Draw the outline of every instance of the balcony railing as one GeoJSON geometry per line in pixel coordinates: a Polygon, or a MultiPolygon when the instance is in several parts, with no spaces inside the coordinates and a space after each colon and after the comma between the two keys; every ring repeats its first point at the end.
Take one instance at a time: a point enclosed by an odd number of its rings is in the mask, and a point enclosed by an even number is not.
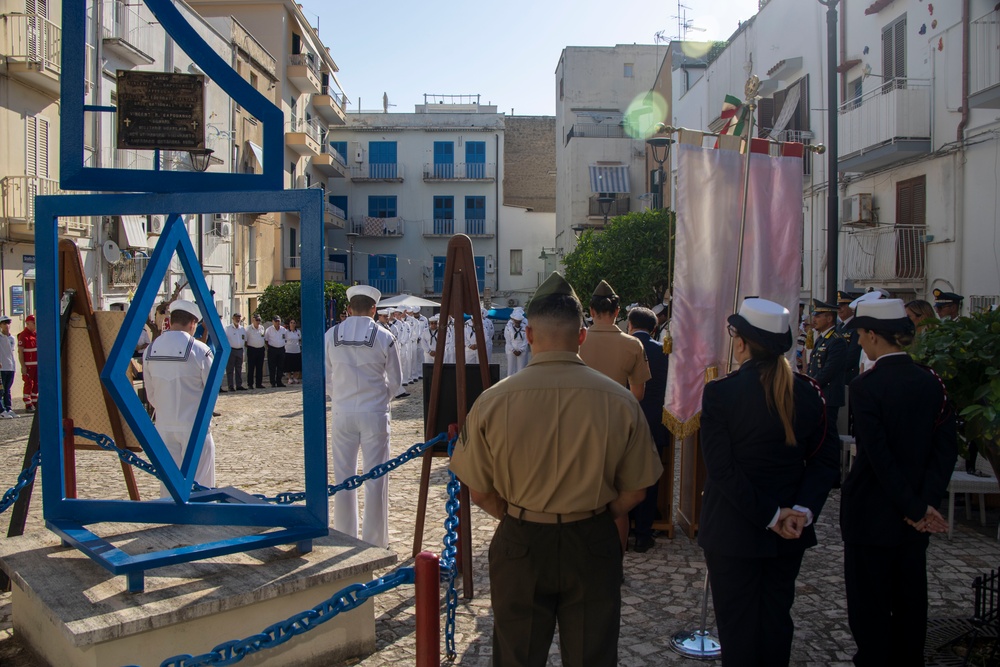
{"type": "Polygon", "coordinates": [[[325,260],[324,269],[327,272],[343,273],[342,274],[346,273],[346,264],[342,262],[337,262],[329,260],[325,260]]]}
{"type": "Polygon", "coordinates": [[[493,220],[489,220],[485,219],[468,219],[464,220],[444,219],[436,219],[428,220],[423,223],[423,237],[448,237],[460,233],[475,237],[492,237],[495,233],[495,225],[493,220]]]}
{"type": "MultiPolygon", "coordinates": [[[[130,59],[135,64],[140,64],[145,61],[151,63],[153,55],[157,52],[156,47],[156,29],[158,25],[143,18],[133,7],[139,6],[139,3],[131,3],[120,0],[112,0],[103,4],[103,13],[101,25],[102,31],[102,38],[106,41],[118,42],[138,52],[140,59],[130,59]]],[[[128,58],[124,51],[118,55],[128,58]]]]}
{"type": "Polygon", "coordinates": [[[312,54],[290,54],[288,58],[288,64],[294,66],[305,66],[315,75],[317,79],[321,78],[319,67],[317,66],[316,59],[312,54]]]}
{"type": "Polygon", "coordinates": [[[367,238],[397,238],[402,236],[404,232],[404,220],[400,217],[393,217],[383,218],[377,217],[363,216],[351,219],[351,232],[367,238]]]}
{"type": "Polygon", "coordinates": [[[897,78],[890,80],[862,97],[851,100],[840,107],[839,114],[840,157],[841,171],[863,171],[883,166],[930,150],[931,126],[931,83],[927,80],[897,78]],[[871,152],[871,157],[863,157],[871,152]]]}
{"type": "MultiPolygon", "coordinates": [[[[996,9],[980,19],[970,22],[970,94],[974,95],[1000,84],[1000,9],[996,9]]],[[[993,97],[994,103],[981,105],[993,108],[1000,106],[993,97]]]]}
{"type": "Polygon", "coordinates": [[[877,227],[848,233],[845,244],[846,255],[845,278],[849,280],[883,282],[904,281],[919,282],[924,280],[926,263],[925,248],[927,228],[923,226],[907,225],[885,225],[877,227]]]}
{"type": "MultiPolygon", "coordinates": [[[[612,202],[608,216],[610,218],[630,212],[630,196],[627,194],[616,194],[614,202],[612,202]]],[[[588,217],[602,217],[605,215],[601,210],[599,199],[599,195],[592,195],[589,199],[589,206],[588,217]]]]}
{"type": "Polygon", "coordinates": [[[41,16],[29,14],[8,14],[5,18],[7,25],[7,63],[15,62],[29,64],[39,71],[46,70],[57,76],[61,70],[61,28],[51,21],[41,16]]]}
{"type": "Polygon", "coordinates": [[[623,138],[627,136],[624,129],[623,125],[615,123],[577,123],[571,127],[566,136],[566,144],[574,137],[593,138],[623,138]]]}
{"type": "Polygon", "coordinates": [[[132,287],[137,286],[145,270],[149,260],[148,256],[143,255],[131,257],[126,257],[123,252],[123,257],[116,263],[109,266],[109,278],[108,282],[110,287],[132,287]]]}
{"type": "Polygon", "coordinates": [[[287,132],[303,133],[318,143],[324,143],[323,138],[326,132],[320,123],[316,119],[294,118],[288,124],[287,132]]]}
{"type": "Polygon", "coordinates": [[[351,167],[351,178],[355,181],[402,181],[404,177],[404,165],[397,163],[363,163],[351,167]]]}
{"type": "Polygon", "coordinates": [[[462,163],[434,164],[426,163],[423,168],[423,179],[428,181],[445,180],[494,180],[496,176],[496,165],[492,163],[462,163]]]}
{"type": "MultiPolygon", "coordinates": [[[[86,165],[107,168],[146,170],[154,169],[153,151],[142,151],[131,149],[119,149],[111,147],[107,147],[92,154],[86,165]]],[[[172,160],[161,153],[161,165],[164,169],[175,170],[187,170],[191,168],[181,163],[188,159],[186,154],[177,153],[177,160],[172,160]]]]}
{"type": "MultiPolygon", "coordinates": [[[[0,180],[0,197],[2,197],[2,215],[8,224],[14,223],[23,225],[26,231],[33,231],[35,227],[35,196],[65,194],[59,189],[57,180],[31,176],[9,176],[0,180]]],[[[71,231],[78,235],[90,234],[91,224],[89,217],[65,216],[59,219],[59,227],[67,232],[71,231]]]]}
{"type": "Polygon", "coordinates": [[[405,290],[405,284],[403,279],[399,278],[378,278],[365,281],[363,283],[374,287],[380,291],[383,295],[397,294],[405,290]]]}

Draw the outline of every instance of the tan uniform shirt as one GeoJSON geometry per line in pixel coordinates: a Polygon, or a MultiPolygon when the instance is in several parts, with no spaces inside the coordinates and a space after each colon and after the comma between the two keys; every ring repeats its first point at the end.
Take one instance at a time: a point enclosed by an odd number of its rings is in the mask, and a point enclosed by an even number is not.
{"type": "Polygon", "coordinates": [[[616,499],[621,492],[646,488],[657,481],[663,471],[639,403],[630,392],[589,368],[572,352],[548,352],[535,355],[525,369],[485,391],[472,406],[450,464],[451,470],[467,485],[481,494],[495,491],[510,504],[532,511],[563,514],[595,510],[616,499]]]}
{"type": "Polygon", "coordinates": [[[623,386],[643,386],[651,377],[642,343],[634,337],[624,333],[614,325],[595,324],[588,329],[586,338],[580,350],[580,356],[587,365],[609,377],[623,386]]]}

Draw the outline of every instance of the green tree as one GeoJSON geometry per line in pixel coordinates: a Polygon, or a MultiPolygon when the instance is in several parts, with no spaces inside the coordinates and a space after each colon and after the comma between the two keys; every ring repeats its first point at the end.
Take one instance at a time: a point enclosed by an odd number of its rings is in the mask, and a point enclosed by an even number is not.
{"type": "Polygon", "coordinates": [[[633,212],[613,218],[603,230],[584,230],[574,251],[566,255],[563,260],[566,278],[585,302],[602,279],[606,280],[620,297],[623,305],[635,303],[651,306],[661,301],[670,284],[668,256],[675,227],[675,214],[668,210],[648,210],[641,212],[633,212]]]}
{"type": "MultiPolygon", "coordinates": [[[[273,316],[278,315],[284,320],[293,319],[301,322],[301,297],[300,292],[301,284],[297,281],[267,286],[258,302],[257,311],[264,321],[270,321],[273,316]]],[[[327,281],[324,286],[325,303],[324,316],[332,298],[337,302],[337,316],[345,312],[347,304],[346,293],[346,286],[339,283],[327,281]]]]}
{"type": "Polygon", "coordinates": [[[941,376],[962,423],[960,445],[963,455],[967,455],[967,441],[978,443],[980,453],[990,461],[995,472],[1000,476],[1000,311],[989,311],[934,324],[918,336],[913,352],[914,358],[931,367],[941,376]]]}

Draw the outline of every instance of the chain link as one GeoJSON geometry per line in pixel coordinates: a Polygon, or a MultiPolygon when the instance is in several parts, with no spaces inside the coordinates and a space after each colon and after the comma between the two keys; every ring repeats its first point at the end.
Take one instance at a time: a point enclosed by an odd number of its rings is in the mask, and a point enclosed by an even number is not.
{"type": "Polygon", "coordinates": [[[412,584],[414,580],[414,568],[401,568],[386,576],[365,584],[352,584],[310,609],[294,615],[283,621],[270,625],[261,632],[242,639],[224,642],[214,647],[210,652],[196,656],[185,654],[176,655],[163,661],[159,667],[198,667],[206,665],[232,665],[255,653],[276,647],[326,622],[343,612],[349,611],[361,605],[370,598],[393,589],[401,585],[412,584]]]}
{"type": "MultiPolygon", "coordinates": [[[[447,518],[444,523],[445,528],[444,547],[441,558],[443,565],[442,576],[447,578],[448,586],[446,597],[445,647],[448,659],[453,660],[458,656],[455,644],[455,630],[458,599],[455,583],[457,574],[457,553],[460,499],[460,484],[456,476],[449,469],[449,481],[447,487],[448,499],[446,503],[447,518]]],[[[452,455],[456,439],[452,439],[448,445],[449,459],[452,455]]]]}
{"type": "Polygon", "coordinates": [[[37,451],[33,456],[28,466],[21,472],[15,485],[5,492],[0,500],[0,514],[5,511],[16,502],[22,490],[27,486],[33,483],[35,478],[36,472],[41,460],[41,452],[37,451]]]}
{"type": "Polygon", "coordinates": [[[153,465],[126,449],[119,448],[109,436],[80,428],[74,428],[74,435],[93,441],[101,448],[116,453],[121,460],[160,479],[159,471],[153,465]]]}

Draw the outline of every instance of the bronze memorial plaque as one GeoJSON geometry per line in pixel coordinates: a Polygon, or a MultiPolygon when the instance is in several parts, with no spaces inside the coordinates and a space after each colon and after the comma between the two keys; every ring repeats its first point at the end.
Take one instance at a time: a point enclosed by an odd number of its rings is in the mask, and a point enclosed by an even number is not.
{"type": "Polygon", "coordinates": [[[118,70],[117,75],[117,149],[159,149],[179,151],[201,150],[205,148],[204,115],[204,75],[118,70]]]}

